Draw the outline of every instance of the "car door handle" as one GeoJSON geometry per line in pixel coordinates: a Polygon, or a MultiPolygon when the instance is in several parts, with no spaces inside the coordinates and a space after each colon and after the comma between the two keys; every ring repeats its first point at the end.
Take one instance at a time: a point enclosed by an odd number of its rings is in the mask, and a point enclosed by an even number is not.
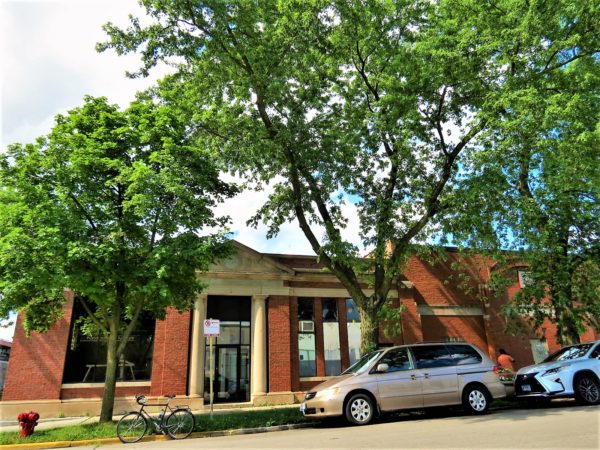
{"type": "Polygon", "coordinates": [[[416,380],[417,378],[417,376],[413,374],[412,376],[411,374],[411,380],[416,380]]]}
{"type": "Polygon", "coordinates": [[[424,373],[424,377],[426,378],[430,378],[432,376],[428,373],[424,373]]]}

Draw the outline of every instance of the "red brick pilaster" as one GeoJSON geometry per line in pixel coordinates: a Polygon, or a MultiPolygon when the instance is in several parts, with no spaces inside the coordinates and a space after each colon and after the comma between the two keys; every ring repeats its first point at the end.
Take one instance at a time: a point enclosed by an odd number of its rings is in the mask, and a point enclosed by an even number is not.
{"type": "Polygon", "coordinates": [[[316,362],[316,374],[319,378],[325,376],[324,344],[322,309],[322,298],[315,298],[314,301],[315,344],[316,362]]]}
{"type": "Polygon", "coordinates": [[[65,292],[66,303],[64,307],[64,315],[45,333],[33,333],[27,337],[23,328],[23,315],[18,315],[4,389],[3,400],[52,400],[59,399],[60,395],[69,336],[73,305],[73,292],[65,292]]]}
{"type": "Polygon", "coordinates": [[[191,313],[188,311],[181,313],[169,307],[165,320],[156,322],[154,342],[150,395],[157,396],[166,394],[187,395],[187,390],[189,349],[191,313]]]}
{"type": "Polygon", "coordinates": [[[417,303],[414,298],[414,288],[406,288],[402,289],[399,289],[400,301],[405,307],[404,311],[401,318],[403,339],[403,344],[408,344],[423,341],[423,332],[420,313],[418,312],[417,303]]]}
{"type": "Polygon", "coordinates": [[[269,380],[268,393],[298,391],[298,353],[297,330],[298,324],[297,319],[297,299],[293,297],[275,296],[270,296],[268,303],[268,326],[269,380]],[[290,338],[295,335],[295,339],[290,338]]]}
{"type": "Polygon", "coordinates": [[[342,371],[346,370],[349,366],[348,336],[347,317],[346,306],[346,302],[345,298],[339,298],[338,301],[338,316],[340,331],[340,340],[341,362],[341,369],[342,371]]]}

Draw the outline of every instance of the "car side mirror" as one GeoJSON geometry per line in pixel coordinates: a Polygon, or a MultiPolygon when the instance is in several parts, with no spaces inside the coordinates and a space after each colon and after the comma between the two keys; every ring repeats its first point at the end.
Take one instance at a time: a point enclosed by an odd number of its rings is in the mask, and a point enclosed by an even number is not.
{"type": "Polygon", "coordinates": [[[388,372],[389,368],[388,364],[384,363],[379,363],[376,369],[377,374],[378,373],[384,373],[388,372]]]}

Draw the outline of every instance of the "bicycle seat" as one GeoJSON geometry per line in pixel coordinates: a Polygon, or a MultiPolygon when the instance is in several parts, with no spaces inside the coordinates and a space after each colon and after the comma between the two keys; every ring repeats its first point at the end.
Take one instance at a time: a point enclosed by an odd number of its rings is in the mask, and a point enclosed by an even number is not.
{"type": "Polygon", "coordinates": [[[176,395],[172,394],[165,394],[164,397],[167,398],[171,399],[176,397],[176,395]]]}

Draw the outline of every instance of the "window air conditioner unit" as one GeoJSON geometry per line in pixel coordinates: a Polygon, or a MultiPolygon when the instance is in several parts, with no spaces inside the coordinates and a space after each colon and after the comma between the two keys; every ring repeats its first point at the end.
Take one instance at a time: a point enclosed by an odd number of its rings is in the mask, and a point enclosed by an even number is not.
{"type": "Polygon", "coordinates": [[[314,332],[314,322],[312,321],[300,321],[299,324],[299,332],[314,332]]]}

